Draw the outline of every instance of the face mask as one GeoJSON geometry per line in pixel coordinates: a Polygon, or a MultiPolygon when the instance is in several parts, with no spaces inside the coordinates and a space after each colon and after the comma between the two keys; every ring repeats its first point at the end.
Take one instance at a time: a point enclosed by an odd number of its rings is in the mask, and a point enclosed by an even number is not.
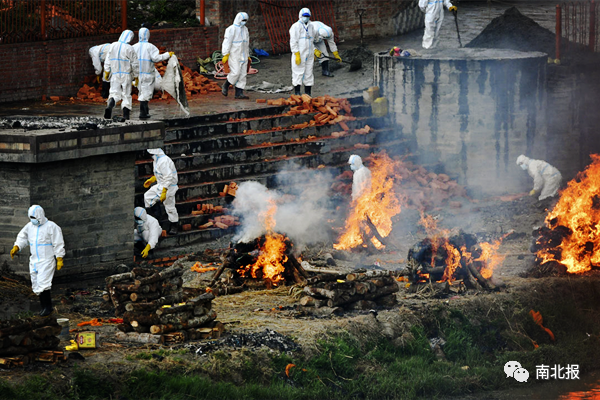
{"type": "Polygon", "coordinates": [[[242,26],[245,26],[247,21],[244,20],[240,22],[241,27],[242,26]]]}
{"type": "Polygon", "coordinates": [[[358,168],[356,165],[352,164],[350,167],[352,171],[356,171],[358,168]]]}
{"type": "Polygon", "coordinates": [[[306,24],[310,21],[310,17],[303,17],[302,16],[301,21],[306,24]]]}
{"type": "Polygon", "coordinates": [[[143,231],[143,221],[141,220],[136,219],[135,221],[137,229],[139,230],[137,231],[143,231]]]}
{"type": "Polygon", "coordinates": [[[32,218],[30,218],[30,220],[32,224],[37,226],[40,223],[39,220],[32,218]]]}
{"type": "Polygon", "coordinates": [[[520,166],[523,170],[527,170],[528,168],[529,167],[525,164],[521,164],[520,166]]]}

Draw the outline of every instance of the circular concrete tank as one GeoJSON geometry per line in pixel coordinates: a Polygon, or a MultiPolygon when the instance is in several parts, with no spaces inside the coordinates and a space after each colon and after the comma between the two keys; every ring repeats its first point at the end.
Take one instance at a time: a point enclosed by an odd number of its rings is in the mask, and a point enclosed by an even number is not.
{"type": "Polygon", "coordinates": [[[438,164],[449,174],[456,178],[476,196],[522,191],[532,185],[529,176],[514,163],[519,154],[526,154],[534,158],[545,158],[545,105],[546,101],[545,82],[547,55],[537,52],[521,52],[509,50],[460,48],[428,50],[413,57],[392,57],[385,53],[375,55],[375,83],[389,102],[390,117],[399,129],[399,133],[414,143],[413,153],[419,156],[420,162],[427,165],[438,164]]]}

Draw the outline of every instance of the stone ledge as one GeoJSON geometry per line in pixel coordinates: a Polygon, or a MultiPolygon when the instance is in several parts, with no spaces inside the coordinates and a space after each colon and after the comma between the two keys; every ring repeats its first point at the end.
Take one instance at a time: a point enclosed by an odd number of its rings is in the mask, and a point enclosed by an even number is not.
{"type": "Polygon", "coordinates": [[[153,123],[136,124],[130,123],[101,129],[80,131],[76,130],[65,132],[54,129],[19,132],[21,130],[11,130],[0,133],[0,162],[29,163],[37,163],[57,161],[100,155],[139,151],[163,146],[165,134],[165,124],[161,122],[151,122],[153,123]]]}

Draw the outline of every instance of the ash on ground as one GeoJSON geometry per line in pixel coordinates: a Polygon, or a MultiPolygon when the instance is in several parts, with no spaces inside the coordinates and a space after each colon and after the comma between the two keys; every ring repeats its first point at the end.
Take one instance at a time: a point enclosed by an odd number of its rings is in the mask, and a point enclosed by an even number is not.
{"type": "Polygon", "coordinates": [[[18,129],[31,130],[54,129],[62,130],[69,129],[83,130],[103,128],[109,125],[114,121],[95,117],[39,117],[20,116],[14,117],[0,118],[0,129],[18,129]]]}
{"type": "Polygon", "coordinates": [[[219,349],[228,348],[240,349],[242,347],[254,349],[265,347],[283,352],[291,352],[299,350],[300,346],[294,342],[291,338],[269,329],[265,329],[263,332],[251,333],[234,334],[230,336],[216,341],[204,343],[196,343],[185,346],[198,355],[203,355],[219,349]]]}

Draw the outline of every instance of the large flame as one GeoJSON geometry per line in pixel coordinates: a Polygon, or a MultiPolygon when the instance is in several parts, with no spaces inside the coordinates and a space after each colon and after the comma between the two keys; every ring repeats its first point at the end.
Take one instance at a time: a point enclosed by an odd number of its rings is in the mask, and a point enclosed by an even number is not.
{"type": "Polygon", "coordinates": [[[561,244],[557,247],[561,250],[558,258],[550,251],[554,249],[540,249],[537,254],[543,263],[550,261],[556,261],[564,265],[569,273],[583,273],[590,270],[593,265],[600,265],[600,251],[596,251],[600,246],[600,155],[592,154],[592,163],[574,179],[569,182],[566,189],[562,191],[558,202],[551,212],[546,217],[546,225],[551,229],[561,226],[570,229],[570,235],[563,236],[561,244]]]}
{"type": "MultiPolygon", "coordinates": [[[[371,178],[372,183],[370,191],[366,190],[358,199],[352,203],[350,212],[345,223],[344,231],[337,244],[334,244],[334,249],[345,250],[365,245],[364,241],[373,234],[367,221],[367,217],[377,230],[378,234],[383,238],[387,237],[392,230],[392,218],[401,212],[401,207],[399,197],[394,190],[394,179],[401,179],[394,172],[397,162],[393,161],[386,153],[381,153],[372,155],[371,178]],[[363,231],[367,237],[363,239],[363,231]]],[[[370,239],[376,249],[381,249],[385,246],[374,237],[370,239]]]]}
{"type": "Polygon", "coordinates": [[[264,226],[266,230],[265,241],[261,247],[259,256],[254,264],[238,269],[238,273],[242,276],[247,276],[248,272],[252,278],[260,278],[272,284],[276,284],[283,280],[284,264],[288,258],[284,251],[286,251],[285,236],[281,234],[274,232],[276,222],[275,215],[277,207],[274,201],[270,201],[270,207],[264,212],[259,214],[259,218],[263,221],[264,226]]]}

